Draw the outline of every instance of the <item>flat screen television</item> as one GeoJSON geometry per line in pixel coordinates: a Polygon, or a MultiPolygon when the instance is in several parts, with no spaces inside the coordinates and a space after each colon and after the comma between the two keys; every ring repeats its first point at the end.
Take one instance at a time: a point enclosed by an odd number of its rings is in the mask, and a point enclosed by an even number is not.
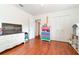
{"type": "Polygon", "coordinates": [[[3,31],[2,29],[2,35],[12,34],[21,33],[22,31],[22,25],[18,24],[5,23],[2,23],[2,27],[3,31]]]}

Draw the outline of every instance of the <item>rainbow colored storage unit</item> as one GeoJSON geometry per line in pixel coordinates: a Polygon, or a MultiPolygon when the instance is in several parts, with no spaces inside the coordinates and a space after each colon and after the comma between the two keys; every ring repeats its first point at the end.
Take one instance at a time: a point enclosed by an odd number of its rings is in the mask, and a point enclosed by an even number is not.
{"type": "Polygon", "coordinates": [[[42,29],[41,34],[41,40],[50,41],[50,28],[46,25],[48,24],[44,24],[41,29],[42,29]]]}

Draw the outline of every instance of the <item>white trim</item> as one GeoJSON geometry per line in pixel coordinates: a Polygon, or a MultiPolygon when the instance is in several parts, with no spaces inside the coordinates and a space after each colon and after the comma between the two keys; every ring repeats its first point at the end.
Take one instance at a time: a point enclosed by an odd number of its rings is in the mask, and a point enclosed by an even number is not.
{"type": "Polygon", "coordinates": [[[79,48],[78,51],[71,45],[75,50],[78,54],[79,52],[79,48]]]}

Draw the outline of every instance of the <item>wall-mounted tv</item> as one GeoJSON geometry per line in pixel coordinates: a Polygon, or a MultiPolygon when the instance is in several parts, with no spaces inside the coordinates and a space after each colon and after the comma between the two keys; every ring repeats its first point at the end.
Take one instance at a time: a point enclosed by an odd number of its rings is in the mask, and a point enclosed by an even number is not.
{"type": "Polygon", "coordinates": [[[2,23],[2,30],[3,28],[2,35],[12,34],[19,33],[23,32],[22,31],[22,25],[18,24],[5,23],[2,23]]]}

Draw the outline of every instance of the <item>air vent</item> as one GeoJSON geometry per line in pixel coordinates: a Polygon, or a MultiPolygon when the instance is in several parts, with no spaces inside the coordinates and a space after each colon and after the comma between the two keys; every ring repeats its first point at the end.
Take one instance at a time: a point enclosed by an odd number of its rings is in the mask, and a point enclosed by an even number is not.
{"type": "Polygon", "coordinates": [[[25,7],[21,4],[19,4],[20,7],[25,7]]]}

